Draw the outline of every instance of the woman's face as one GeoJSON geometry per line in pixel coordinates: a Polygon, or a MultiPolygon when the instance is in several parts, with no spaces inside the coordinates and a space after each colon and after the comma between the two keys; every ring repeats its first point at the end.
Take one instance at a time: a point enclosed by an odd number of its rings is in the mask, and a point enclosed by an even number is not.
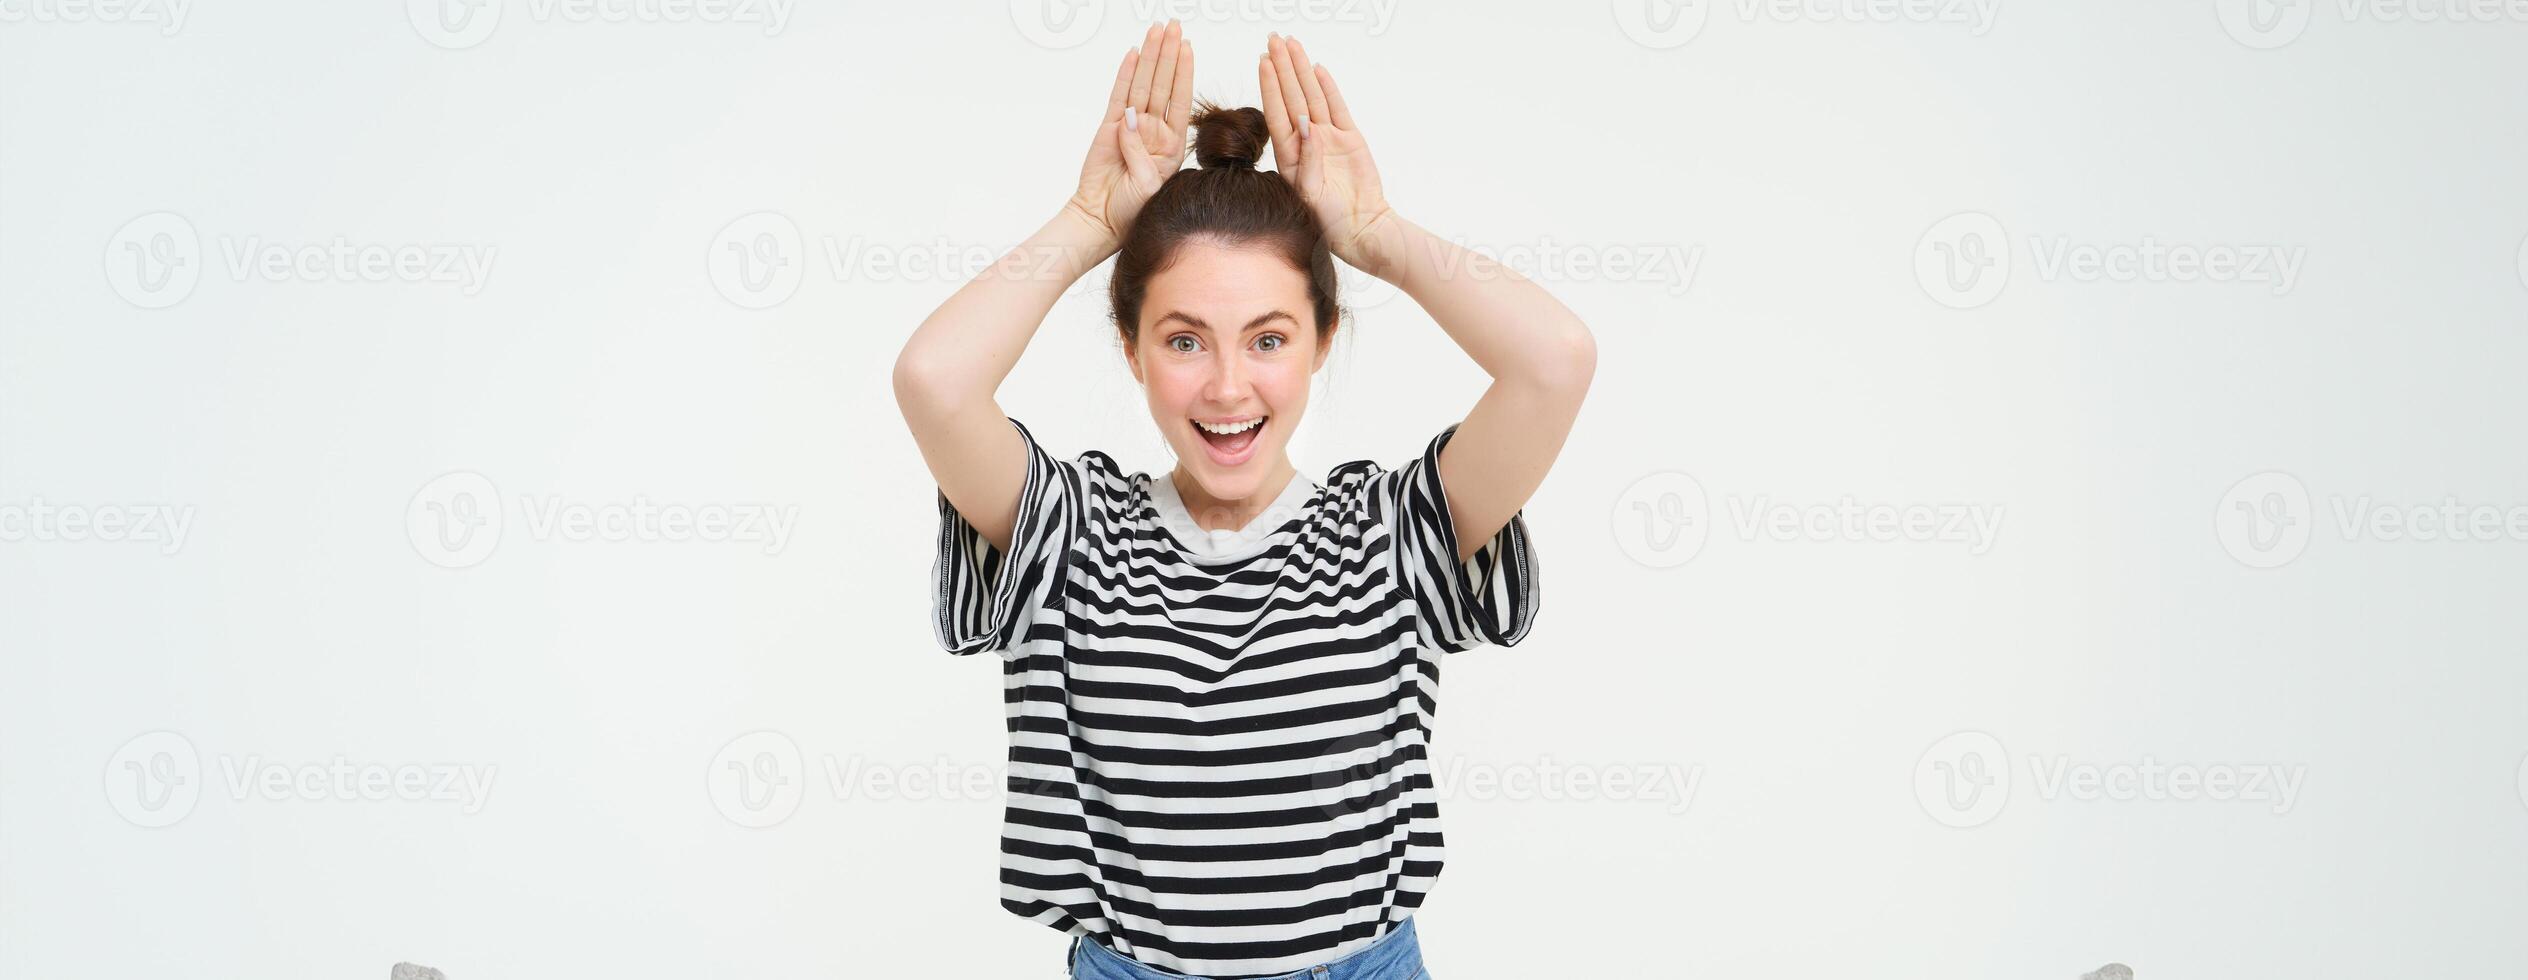
{"type": "Polygon", "coordinates": [[[1305,275],[1268,250],[1224,246],[1194,239],[1180,245],[1174,264],[1150,279],[1140,314],[1139,337],[1130,358],[1135,379],[1143,383],[1154,419],[1186,469],[1214,499],[1243,500],[1265,491],[1264,482],[1283,469],[1289,439],[1306,408],[1312,375],[1323,362],[1328,348],[1319,342],[1305,275]],[[1201,423],[1244,432],[1208,433],[1201,423]]]}

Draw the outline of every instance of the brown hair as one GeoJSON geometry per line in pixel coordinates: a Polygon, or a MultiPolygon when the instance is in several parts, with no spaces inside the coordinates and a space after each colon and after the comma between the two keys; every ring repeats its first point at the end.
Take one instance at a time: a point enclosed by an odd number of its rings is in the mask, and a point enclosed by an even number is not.
{"type": "Polygon", "coordinates": [[[1137,346],[1140,312],[1151,278],[1171,265],[1180,246],[1191,239],[1207,239],[1225,244],[1266,248],[1306,275],[1319,345],[1330,342],[1339,321],[1336,271],[1318,220],[1292,184],[1281,173],[1253,169],[1269,142],[1264,113],[1253,107],[1225,108],[1203,98],[1191,119],[1193,153],[1200,168],[1180,170],[1168,178],[1143,206],[1124,235],[1109,283],[1111,313],[1127,351],[1137,346]]]}

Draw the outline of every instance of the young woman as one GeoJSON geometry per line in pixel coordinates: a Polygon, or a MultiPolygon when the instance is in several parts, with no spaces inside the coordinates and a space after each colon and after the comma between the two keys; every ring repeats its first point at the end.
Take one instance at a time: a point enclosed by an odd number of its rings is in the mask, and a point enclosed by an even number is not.
{"type": "Polygon", "coordinates": [[[1390,208],[1359,127],[1331,75],[1290,38],[1273,37],[1258,67],[1263,107],[1190,111],[1193,53],[1172,20],[1124,57],[1074,197],[1022,247],[951,297],[916,330],[894,369],[897,400],[939,488],[933,615],[939,643],[955,655],[994,650],[1003,660],[1010,774],[1002,844],[1002,906],[1068,934],[1071,975],[1106,980],[1202,977],[1403,980],[1425,977],[1411,919],[1442,868],[1442,840],[1427,758],[1442,654],[1522,640],[1538,611],[1538,562],[1520,511],[1560,451],[1594,373],[1594,342],[1583,324],[1537,285],[1435,237],[1390,208]],[[1339,326],[1334,258],[1393,283],[1422,306],[1494,382],[1471,410],[1398,470],[1354,460],[1317,482],[1298,474],[1285,452],[1339,326]],[[1059,294],[1112,255],[1111,305],[1125,360],[1178,462],[1165,476],[1125,471],[1102,451],[1058,459],[995,402],[995,393],[1059,294]],[[1253,169],[1268,139],[1278,171],[1253,169]],[[1198,168],[1180,170],[1190,130],[1198,168]]]}

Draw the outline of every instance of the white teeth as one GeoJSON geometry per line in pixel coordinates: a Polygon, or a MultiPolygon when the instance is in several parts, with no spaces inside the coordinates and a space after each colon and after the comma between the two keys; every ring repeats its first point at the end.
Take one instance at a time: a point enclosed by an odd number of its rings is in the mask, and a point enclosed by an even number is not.
{"type": "Polygon", "coordinates": [[[1266,417],[1259,416],[1241,423],[1226,425],[1215,425],[1195,420],[1196,425],[1206,431],[1218,435],[1228,435],[1242,432],[1261,424],[1266,417]]]}

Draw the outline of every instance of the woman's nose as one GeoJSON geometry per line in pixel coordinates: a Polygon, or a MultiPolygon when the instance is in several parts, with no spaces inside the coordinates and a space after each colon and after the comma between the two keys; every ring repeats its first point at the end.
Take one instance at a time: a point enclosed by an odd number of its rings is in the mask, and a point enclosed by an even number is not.
{"type": "Polygon", "coordinates": [[[1205,387],[1205,396],[1219,404],[1233,404],[1242,401],[1246,384],[1241,366],[1236,358],[1214,359],[1214,367],[1210,374],[1205,387]]]}

